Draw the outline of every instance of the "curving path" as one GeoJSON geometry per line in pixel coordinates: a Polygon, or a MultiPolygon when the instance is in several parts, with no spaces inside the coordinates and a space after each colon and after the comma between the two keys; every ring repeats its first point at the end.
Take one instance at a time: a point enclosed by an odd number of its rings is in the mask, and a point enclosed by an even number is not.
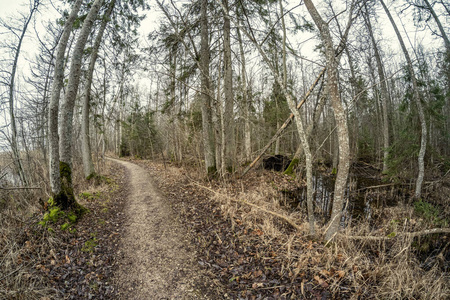
{"type": "Polygon", "coordinates": [[[198,272],[196,268],[195,256],[186,249],[189,242],[185,233],[173,216],[169,205],[159,193],[154,186],[147,170],[132,163],[114,159],[109,159],[126,167],[130,181],[130,193],[125,213],[127,218],[125,232],[122,238],[120,249],[118,253],[119,269],[114,281],[119,290],[119,299],[206,299],[199,290],[195,288],[195,282],[198,272]]]}

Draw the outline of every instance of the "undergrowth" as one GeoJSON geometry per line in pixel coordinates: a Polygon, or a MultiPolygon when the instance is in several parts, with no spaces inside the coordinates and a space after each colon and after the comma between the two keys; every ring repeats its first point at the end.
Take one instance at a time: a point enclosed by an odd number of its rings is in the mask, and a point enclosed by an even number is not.
{"type": "MultiPolygon", "coordinates": [[[[69,244],[78,236],[76,223],[81,219],[74,213],[65,211],[56,206],[52,198],[49,198],[45,186],[41,189],[0,189],[0,299],[61,299],[65,293],[55,286],[54,278],[50,276],[52,268],[57,267],[62,263],[59,252],[77,245],[69,244]],[[40,199],[50,199],[45,201],[40,199]]],[[[117,190],[117,184],[106,177],[102,177],[94,183],[85,183],[78,165],[73,173],[77,183],[73,189],[77,191],[84,191],[78,198],[85,203],[102,200],[100,206],[106,208],[110,200],[106,191],[112,192],[117,190]],[[92,195],[92,197],[83,197],[87,195],[92,195]]],[[[84,250],[90,254],[99,243],[94,235],[84,243],[84,250]]],[[[47,172],[43,169],[35,173],[44,177],[35,179],[38,183],[48,182],[48,178],[45,178],[47,172]]],[[[66,256],[66,262],[70,263],[70,259],[66,256]]],[[[87,217],[91,217],[88,212],[87,217]]]]}
{"type": "MultiPolygon", "coordinates": [[[[223,245],[234,247],[239,254],[234,265],[223,269],[218,277],[231,276],[222,283],[239,290],[240,297],[246,297],[247,293],[274,295],[303,298],[309,298],[313,295],[329,298],[360,299],[364,298],[387,299],[446,299],[450,296],[449,258],[449,236],[444,234],[436,234],[412,237],[407,234],[431,228],[448,226],[447,220],[435,206],[425,202],[418,202],[413,205],[400,204],[394,207],[375,209],[370,220],[354,220],[331,242],[325,245],[322,235],[327,225],[316,221],[317,236],[309,236],[306,210],[302,208],[287,210],[283,204],[286,200],[280,194],[284,184],[290,184],[291,180],[290,176],[276,175],[271,172],[254,172],[239,180],[213,181],[202,181],[201,175],[194,179],[194,172],[176,168],[170,168],[171,176],[179,177],[177,183],[187,179],[183,174],[187,174],[190,182],[201,182],[210,188],[197,187],[198,194],[208,194],[213,207],[217,205],[222,215],[229,223],[231,235],[223,234],[210,237],[202,236],[197,237],[199,246],[205,249],[207,258],[211,250],[228,252],[219,249],[223,245]],[[251,260],[255,265],[252,273],[243,274],[233,270],[253,270],[247,264],[251,260]],[[285,219],[293,220],[298,225],[295,230],[285,219]],[[250,249],[245,259],[239,251],[242,249],[250,249]],[[261,261],[267,261],[266,269],[260,273],[261,261]],[[274,277],[273,283],[267,278],[264,282],[265,275],[274,277]],[[282,266],[273,269],[274,261],[282,266]],[[381,237],[370,240],[369,236],[381,237]],[[227,235],[230,241],[223,240],[227,235]]],[[[221,228],[209,227],[208,231],[221,232],[221,228]]],[[[215,264],[221,266],[222,259],[217,259],[215,264]]]]}
{"type": "Polygon", "coordinates": [[[32,201],[40,195],[31,192],[15,191],[10,191],[7,193],[3,191],[0,196],[3,202],[0,213],[0,299],[39,299],[50,296],[54,296],[56,293],[40,272],[45,267],[37,263],[37,258],[50,256],[54,245],[58,244],[58,236],[54,235],[38,223],[41,217],[39,204],[32,201]]]}
{"type": "MultiPolygon", "coordinates": [[[[431,227],[449,226],[447,220],[441,218],[438,209],[426,202],[416,202],[414,207],[402,205],[395,207],[380,209],[374,212],[371,223],[359,219],[345,229],[339,237],[327,245],[322,242],[322,236],[308,237],[308,226],[305,211],[297,210],[293,212],[286,211],[281,205],[280,197],[274,188],[267,184],[262,184],[252,189],[247,189],[238,193],[225,184],[213,198],[216,202],[220,200],[222,212],[232,223],[243,222],[250,228],[261,231],[258,236],[262,244],[266,244],[276,240],[282,246],[278,248],[278,255],[283,257],[283,271],[288,273],[292,281],[298,276],[311,274],[315,285],[329,290],[333,298],[347,296],[351,298],[372,297],[383,299],[444,299],[450,295],[449,256],[446,251],[449,241],[447,236],[438,234],[419,237],[409,237],[403,233],[415,232],[431,227]],[[300,224],[301,230],[294,230],[281,219],[244,204],[239,204],[229,199],[242,199],[259,207],[281,215],[300,224]],[[363,238],[356,239],[352,237],[379,236],[388,237],[377,241],[363,238]],[[431,251],[434,246],[439,251],[431,251]]],[[[325,224],[318,224],[319,232],[323,233],[325,224]]]]}

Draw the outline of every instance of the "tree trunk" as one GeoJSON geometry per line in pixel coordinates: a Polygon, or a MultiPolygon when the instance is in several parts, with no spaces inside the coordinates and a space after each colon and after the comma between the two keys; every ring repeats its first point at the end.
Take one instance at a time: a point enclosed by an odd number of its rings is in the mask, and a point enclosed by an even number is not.
{"type": "Polygon", "coordinates": [[[71,33],[74,21],[77,15],[83,0],[77,0],[73,5],[72,10],[65,23],[64,29],[59,43],[55,62],[54,77],[50,102],[49,105],[49,148],[50,170],[49,170],[52,193],[56,196],[61,193],[59,145],[58,122],[60,93],[63,86],[65,55],[66,48],[71,33]]]}
{"type": "Polygon", "coordinates": [[[389,92],[388,94],[387,83],[385,77],[383,65],[381,60],[381,56],[378,49],[373,32],[371,24],[370,19],[369,13],[365,4],[364,4],[366,12],[365,16],[365,20],[374,51],[374,55],[376,60],[378,74],[380,82],[382,106],[383,124],[383,139],[384,143],[383,156],[383,173],[386,173],[388,171],[388,167],[387,163],[389,151],[388,150],[390,144],[389,139],[389,131],[388,112],[389,92]]]}
{"type": "MultiPolygon", "coordinates": [[[[308,140],[310,140],[311,135],[315,125],[318,124],[320,117],[325,106],[326,100],[326,98],[323,94],[322,96],[320,92],[322,89],[322,85],[319,90],[319,99],[318,103],[315,108],[313,113],[313,117],[311,122],[308,126],[306,130],[306,135],[308,140]]],[[[302,145],[300,144],[297,148],[297,149],[293,157],[291,162],[285,171],[284,174],[289,174],[287,175],[293,174],[295,168],[303,154],[304,150],[302,145]]]]}
{"type": "Polygon", "coordinates": [[[244,123],[244,156],[246,161],[250,161],[251,157],[251,133],[250,118],[249,109],[250,103],[248,97],[247,81],[246,70],[246,63],[245,56],[241,34],[239,27],[236,28],[238,38],[240,53],[242,71],[241,69],[242,93],[243,97],[242,98],[243,111],[244,123]]]}
{"type": "Polygon", "coordinates": [[[105,13],[103,17],[101,25],[98,32],[92,49],[91,58],[89,66],[86,77],[86,81],[84,93],[82,113],[82,124],[81,128],[82,140],[82,156],[84,171],[84,175],[86,179],[90,179],[95,175],[95,171],[92,159],[91,152],[90,134],[89,131],[90,124],[89,120],[91,95],[90,95],[93,76],[95,65],[97,59],[100,46],[105,29],[115,4],[115,0],[112,0],[109,5],[108,9],[105,13]]]}
{"type": "Polygon", "coordinates": [[[432,6],[428,0],[423,0],[425,3],[427,7],[427,8],[433,17],[438,27],[442,37],[445,43],[445,45],[447,52],[450,52],[450,41],[439,19],[437,15],[432,6]]]}
{"type": "Polygon", "coordinates": [[[427,136],[427,127],[426,123],[425,116],[419,94],[418,85],[416,78],[415,73],[412,62],[407,49],[403,41],[403,39],[389,11],[384,2],[380,0],[380,2],[388,17],[393,27],[398,39],[407,62],[408,70],[410,74],[412,82],[413,88],[413,98],[417,106],[420,121],[421,125],[421,144],[419,153],[418,158],[418,162],[419,170],[416,182],[415,195],[413,196],[417,199],[421,198],[421,193],[424,176],[425,167],[424,164],[424,158],[426,150],[427,136]]]}
{"type": "Polygon", "coordinates": [[[11,72],[9,84],[9,110],[11,130],[11,141],[10,141],[14,164],[17,170],[19,177],[23,185],[28,185],[27,180],[20,157],[20,152],[17,141],[17,128],[15,114],[15,105],[14,96],[15,78],[18,61],[20,54],[22,43],[24,39],[27,28],[33,16],[39,5],[39,1],[35,1],[30,11],[29,15],[25,21],[20,36],[17,35],[19,39],[17,47],[15,49],[14,59],[11,72]]]}
{"type": "Polygon", "coordinates": [[[201,78],[201,82],[202,108],[202,132],[204,148],[205,165],[208,176],[215,174],[217,170],[216,168],[215,149],[215,140],[212,122],[212,107],[209,72],[210,57],[209,44],[209,33],[207,13],[208,0],[202,0],[201,5],[201,45],[200,56],[201,78]]]}
{"type": "Polygon", "coordinates": [[[67,88],[61,114],[60,127],[61,138],[60,139],[60,149],[61,178],[62,190],[65,196],[59,204],[64,208],[75,206],[77,204],[73,193],[71,173],[72,171],[72,149],[73,119],[75,101],[78,90],[81,72],[81,67],[84,49],[88,37],[90,33],[95,20],[104,0],[95,0],[91,7],[82,27],[73,52],[67,88]]]}
{"type": "Polygon", "coordinates": [[[297,129],[305,155],[307,183],[307,204],[309,227],[309,232],[311,235],[315,235],[314,206],[313,203],[314,192],[313,181],[312,156],[307,134],[304,129],[303,121],[300,113],[297,109],[296,102],[292,99],[290,94],[287,89],[287,79],[286,37],[286,29],[284,19],[283,7],[282,0],[279,0],[280,11],[282,23],[283,41],[282,47],[283,59],[283,76],[281,79],[278,75],[278,81],[282,88],[288,103],[289,108],[294,115],[297,129]]]}
{"type": "Polygon", "coordinates": [[[223,0],[224,8],[224,23],[223,27],[224,43],[223,47],[224,49],[224,93],[225,101],[224,120],[225,146],[225,158],[224,156],[225,169],[228,173],[233,171],[233,163],[234,159],[233,155],[234,141],[234,119],[233,108],[234,104],[233,93],[232,73],[231,50],[231,44],[230,40],[231,32],[231,28],[228,4],[228,0],[223,0]]]}
{"type": "Polygon", "coordinates": [[[338,83],[337,62],[332,39],[328,25],[321,17],[311,0],[304,0],[305,4],[309,12],[320,32],[321,38],[324,44],[327,63],[327,76],[328,92],[330,96],[336,122],[339,147],[339,166],[335,184],[334,193],[333,205],[331,217],[325,236],[325,240],[331,240],[339,229],[344,201],[344,197],[350,164],[350,155],[349,138],[346,113],[341,102],[338,83]]]}

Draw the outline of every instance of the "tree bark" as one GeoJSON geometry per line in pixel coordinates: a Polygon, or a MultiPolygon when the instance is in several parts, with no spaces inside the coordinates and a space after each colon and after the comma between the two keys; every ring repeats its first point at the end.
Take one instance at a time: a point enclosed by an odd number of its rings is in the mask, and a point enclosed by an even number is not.
{"type": "Polygon", "coordinates": [[[49,172],[50,176],[50,181],[52,192],[54,196],[61,193],[60,167],[59,146],[58,120],[60,93],[63,86],[65,55],[66,48],[72,30],[73,24],[83,1],[84,0],[77,0],[73,5],[72,10],[67,19],[64,28],[59,44],[55,61],[54,78],[52,88],[51,97],[49,105],[49,136],[48,140],[49,144],[49,164],[50,168],[49,172]]]}
{"type": "Polygon", "coordinates": [[[84,48],[95,20],[104,0],[95,0],[83,24],[73,52],[67,88],[62,109],[60,124],[60,131],[61,135],[60,142],[60,160],[65,163],[71,168],[72,166],[72,145],[73,123],[73,117],[75,101],[77,95],[81,72],[81,68],[84,48]]]}
{"type": "Polygon", "coordinates": [[[310,235],[315,235],[314,207],[313,200],[314,195],[313,178],[312,156],[308,139],[300,113],[297,109],[295,101],[291,97],[287,89],[287,73],[286,42],[286,29],[284,19],[283,7],[282,0],[279,0],[280,11],[282,23],[283,41],[282,47],[283,59],[283,77],[278,79],[288,102],[288,105],[291,111],[294,115],[298,132],[305,155],[306,172],[307,182],[307,205],[309,228],[310,235]]]}
{"type": "Polygon", "coordinates": [[[388,164],[387,164],[389,152],[388,149],[390,145],[389,138],[389,128],[388,111],[389,95],[387,87],[387,83],[385,77],[384,70],[380,54],[375,39],[370,21],[370,16],[366,4],[364,4],[366,11],[365,20],[374,51],[374,55],[376,60],[378,74],[380,82],[380,86],[382,103],[383,139],[384,143],[383,156],[383,173],[386,173],[388,170],[388,164]]]}
{"type": "Polygon", "coordinates": [[[86,81],[84,93],[82,113],[82,124],[81,128],[82,140],[82,156],[84,172],[85,179],[89,179],[95,175],[95,171],[91,154],[90,132],[89,131],[90,124],[89,120],[91,96],[90,94],[96,60],[97,60],[99,50],[105,29],[108,22],[111,14],[113,10],[116,0],[112,0],[109,5],[108,9],[104,15],[92,49],[91,58],[89,66],[86,77],[86,81]]]}
{"type": "Polygon", "coordinates": [[[234,154],[233,156],[234,140],[234,118],[233,109],[234,105],[233,92],[231,50],[231,43],[230,39],[231,33],[231,28],[228,4],[228,0],[223,0],[224,16],[224,22],[223,27],[224,43],[223,47],[224,51],[224,93],[225,101],[224,120],[225,146],[225,158],[224,156],[225,170],[232,173],[233,169],[234,154]]]}
{"type": "Polygon", "coordinates": [[[418,85],[413,66],[412,62],[407,49],[403,41],[403,39],[390,13],[383,0],[379,0],[392,25],[396,34],[407,62],[408,70],[410,74],[412,82],[413,88],[413,98],[417,106],[420,121],[421,125],[421,144],[418,157],[418,162],[419,170],[416,182],[415,195],[413,196],[417,199],[421,198],[421,193],[424,176],[425,167],[424,164],[424,158],[426,150],[427,136],[427,128],[425,116],[419,94],[418,85]]]}
{"type": "Polygon", "coordinates": [[[60,123],[60,133],[61,133],[59,150],[60,154],[61,185],[63,196],[56,201],[58,205],[66,209],[72,207],[77,209],[78,205],[73,194],[72,179],[72,149],[73,119],[75,101],[78,90],[84,48],[88,37],[90,33],[95,20],[104,0],[95,0],[91,7],[87,16],[85,19],[75,46],[72,56],[71,66],[69,76],[68,84],[62,109],[60,123]]]}
{"type": "Polygon", "coordinates": [[[344,201],[345,190],[350,166],[350,155],[349,138],[346,113],[341,102],[338,83],[337,62],[332,39],[328,25],[321,17],[311,0],[304,0],[305,4],[314,22],[318,28],[325,48],[325,53],[327,64],[327,73],[328,77],[327,81],[328,87],[328,91],[330,96],[336,122],[339,147],[339,165],[335,183],[333,205],[331,217],[328,227],[325,233],[325,240],[329,240],[333,238],[339,229],[344,201]]]}
{"type": "Polygon", "coordinates": [[[236,28],[238,38],[240,54],[241,62],[241,66],[242,96],[243,113],[244,121],[244,155],[246,161],[250,161],[251,157],[251,129],[249,107],[250,109],[250,103],[248,97],[247,81],[246,68],[246,62],[241,33],[239,27],[236,28]]]}
{"type": "Polygon", "coordinates": [[[205,165],[208,176],[217,172],[216,166],[215,149],[215,140],[212,122],[212,107],[209,72],[210,59],[209,40],[209,33],[207,13],[208,0],[202,0],[201,5],[201,45],[200,56],[201,84],[202,108],[202,133],[204,148],[205,165]]]}

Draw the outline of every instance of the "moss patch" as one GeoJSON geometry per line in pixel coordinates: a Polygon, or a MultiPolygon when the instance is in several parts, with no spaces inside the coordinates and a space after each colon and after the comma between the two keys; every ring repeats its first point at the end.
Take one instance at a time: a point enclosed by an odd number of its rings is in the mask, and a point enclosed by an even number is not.
{"type": "Polygon", "coordinates": [[[74,194],[72,182],[72,172],[71,168],[69,164],[64,162],[60,162],[61,191],[61,192],[53,196],[53,204],[58,207],[65,211],[70,211],[74,213],[78,218],[87,212],[87,209],[80,205],[76,200],[74,194]]]}
{"type": "Polygon", "coordinates": [[[284,174],[289,175],[294,175],[294,168],[298,165],[299,161],[299,159],[295,158],[294,158],[284,172],[284,174]]]}

